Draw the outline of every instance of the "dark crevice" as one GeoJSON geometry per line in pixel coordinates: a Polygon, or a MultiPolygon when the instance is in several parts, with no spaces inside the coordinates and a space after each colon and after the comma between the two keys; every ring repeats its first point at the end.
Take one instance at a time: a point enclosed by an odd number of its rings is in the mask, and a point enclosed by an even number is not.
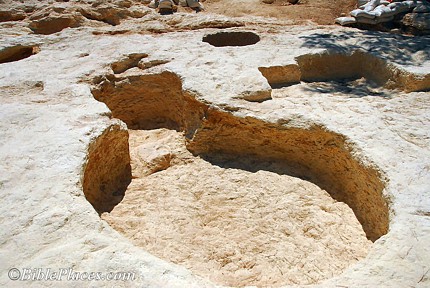
{"type": "Polygon", "coordinates": [[[34,46],[16,45],[17,46],[8,47],[1,50],[0,51],[0,64],[5,63],[17,61],[27,58],[39,52],[38,46],[34,46]]]}

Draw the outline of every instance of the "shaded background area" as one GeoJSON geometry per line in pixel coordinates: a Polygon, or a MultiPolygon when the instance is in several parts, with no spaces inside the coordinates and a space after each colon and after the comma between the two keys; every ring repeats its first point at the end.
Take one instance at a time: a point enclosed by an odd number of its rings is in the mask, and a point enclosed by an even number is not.
{"type": "Polygon", "coordinates": [[[304,42],[301,47],[312,48],[320,48],[345,52],[350,52],[356,49],[367,47],[366,51],[380,57],[394,62],[398,64],[407,65],[413,64],[421,67],[425,61],[430,61],[430,36],[409,36],[370,31],[352,31],[338,31],[336,34],[327,32],[318,32],[300,37],[304,42]]]}

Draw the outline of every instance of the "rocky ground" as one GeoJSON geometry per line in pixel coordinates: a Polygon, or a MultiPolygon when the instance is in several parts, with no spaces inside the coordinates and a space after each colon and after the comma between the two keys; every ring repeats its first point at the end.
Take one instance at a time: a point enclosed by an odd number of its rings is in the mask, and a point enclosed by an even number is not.
{"type": "Polygon", "coordinates": [[[270,4],[255,1],[205,1],[206,11],[199,13],[183,7],[171,15],[161,15],[146,6],[147,1],[0,1],[0,189],[3,197],[0,209],[0,285],[6,287],[47,286],[184,287],[256,286],[261,287],[426,287],[430,286],[430,260],[429,143],[430,37],[365,31],[326,25],[355,7],[351,1],[339,1],[334,9],[327,10],[327,1],[302,1],[297,6],[278,0],[270,4]],[[55,282],[43,280],[13,281],[18,272],[26,279],[24,269],[71,269],[75,272],[134,272],[134,281],[67,281],[67,275],[55,282]]]}

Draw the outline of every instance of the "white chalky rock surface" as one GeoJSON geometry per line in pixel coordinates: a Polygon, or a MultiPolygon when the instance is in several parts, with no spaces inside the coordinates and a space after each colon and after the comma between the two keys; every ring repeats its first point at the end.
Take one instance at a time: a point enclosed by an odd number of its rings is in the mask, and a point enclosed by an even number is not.
{"type": "MultiPolygon", "coordinates": [[[[83,180],[89,145],[108,129],[126,129],[125,124],[111,117],[106,105],[95,100],[91,92],[89,81],[98,75],[111,74],[111,64],[129,54],[142,53],[148,54],[147,60],[163,60],[163,64],[136,73],[157,73],[168,70],[180,77],[182,89],[208,105],[230,111],[235,117],[260,120],[269,123],[285,123],[285,127],[305,129],[317,124],[327,130],[344,136],[353,156],[366,166],[375,167],[382,176],[385,187],[383,194],[389,205],[389,232],[373,243],[367,256],[354,264],[337,276],[319,283],[314,287],[428,287],[430,283],[430,185],[430,92],[413,92],[365,87],[363,91],[330,89],[316,81],[272,90],[267,80],[259,71],[259,67],[295,65],[297,56],[326,52],[351,54],[358,49],[381,58],[404,74],[414,74],[414,81],[393,79],[404,82],[391,84],[395,88],[410,87],[405,91],[429,90],[430,57],[426,49],[430,44],[430,37],[413,38],[343,29],[276,26],[269,20],[265,26],[257,26],[264,20],[249,18],[245,28],[224,29],[230,31],[253,31],[262,39],[254,45],[239,47],[215,47],[201,41],[203,36],[220,30],[207,28],[189,32],[176,32],[154,35],[142,31],[146,24],[134,19],[111,29],[127,28],[128,34],[106,35],[109,28],[80,27],[49,35],[30,34],[26,27],[1,25],[0,47],[23,45],[39,45],[40,52],[22,60],[0,64],[0,189],[2,197],[0,212],[0,286],[5,287],[20,287],[24,285],[76,287],[76,282],[14,282],[8,278],[10,268],[72,268],[76,271],[134,271],[137,277],[133,282],[115,281],[115,287],[215,287],[214,283],[195,275],[184,267],[167,262],[150,254],[116,231],[100,218],[83,193],[83,180]],[[271,33],[265,31],[272,24],[271,33]]],[[[95,286],[113,284],[101,281],[80,283],[95,286]]],[[[197,14],[193,29],[208,27],[207,16],[203,27],[199,27],[197,14]]],[[[165,21],[180,19],[179,15],[173,15],[165,21]]],[[[135,68],[125,72],[133,75],[135,68]]]]}

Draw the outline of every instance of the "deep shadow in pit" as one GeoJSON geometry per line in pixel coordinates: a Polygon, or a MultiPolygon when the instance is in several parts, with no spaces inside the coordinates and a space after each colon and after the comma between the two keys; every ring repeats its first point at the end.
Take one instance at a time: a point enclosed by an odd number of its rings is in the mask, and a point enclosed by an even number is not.
{"type": "Polygon", "coordinates": [[[349,80],[347,79],[334,81],[316,82],[312,82],[306,83],[303,89],[310,92],[314,93],[331,94],[339,94],[348,95],[349,98],[358,98],[371,96],[375,97],[379,97],[387,99],[391,99],[393,94],[392,90],[381,89],[381,87],[364,78],[354,79],[349,80]]]}
{"type": "Polygon", "coordinates": [[[126,189],[132,180],[128,139],[128,131],[120,125],[117,124],[107,127],[100,136],[91,143],[88,149],[88,158],[84,170],[83,187],[84,195],[98,213],[109,212],[123,199],[126,189]]]}
{"type": "Polygon", "coordinates": [[[253,172],[260,170],[265,170],[309,180],[328,192],[333,198],[349,205],[362,225],[368,239],[374,241],[388,232],[389,221],[388,207],[382,193],[384,186],[381,175],[376,168],[366,166],[352,156],[351,149],[343,136],[329,131],[319,126],[305,128],[286,127],[280,124],[269,123],[253,118],[241,118],[198,101],[191,95],[182,89],[181,79],[171,71],[155,74],[147,74],[131,76],[118,74],[94,78],[92,93],[96,99],[105,103],[111,109],[113,117],[118,118],[125,122],[130,129],[145,129],[166,128],[184,132],[187,140],[187,148],[196,156],[200,156],[214,164],[224,167],[237,168],[253,172]]]}
{"type": "Polygon", "coordinates": [[[205,35],[201,41],[208,43],[213,46],[217,47],[236,46],[243,46],[254,45],[260,41],[260,37],[256,34],[252,32],[242,31],[222,31],[224,32],[219,32],[212,34],[205,35]]]}

